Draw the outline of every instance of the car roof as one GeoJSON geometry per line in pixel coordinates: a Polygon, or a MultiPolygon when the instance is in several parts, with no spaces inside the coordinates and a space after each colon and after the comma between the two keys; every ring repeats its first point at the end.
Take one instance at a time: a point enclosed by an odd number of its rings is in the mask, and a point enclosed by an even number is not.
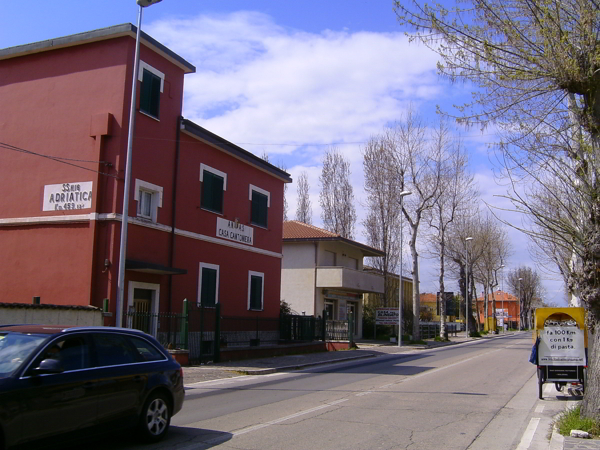
{"type": "Polygon", "coordinates": [[[53,335],[55,334],[82,331],[117,332],[124,332],[129,334],[144,335],[146,334],[140,330],[111,327],[68,326],[58,325],[26,324],[14,324],[12,325],[0,325],[0,332],[15,332],[27,334],[42,334],[53,335]]]}

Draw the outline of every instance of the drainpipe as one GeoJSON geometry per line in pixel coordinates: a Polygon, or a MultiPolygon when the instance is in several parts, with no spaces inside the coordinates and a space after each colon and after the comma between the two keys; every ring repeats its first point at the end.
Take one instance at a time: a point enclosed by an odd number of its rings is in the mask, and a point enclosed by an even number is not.
{"type": "Polygon", "coordinates": [[[317,290],[317,273],[318,263],[317,265],[318,259],[318,244],[316,241],[314,244],[314,261],[315,265],[314,280],[313,301],[313,314],[317,314],[317,297],[318,299],[317,290]]]}
{"type": "MultiPolygon", "coordinates": [[[[169,267],[173,267],[174,262],[175,246],[176,213],[177,185],[178,173],[180,154],[180,135],[181,125],[183,117],[179,115],[176,122],[176,144],[174,164],[174,169],[172,187],[172,208],[171,221],[172,227],[170,239],[169,267]]],[[[168,283],[169,287],[168,302],[168,312],[172,313],[173,275],[169,275],[169,279],[168,283]]]]}

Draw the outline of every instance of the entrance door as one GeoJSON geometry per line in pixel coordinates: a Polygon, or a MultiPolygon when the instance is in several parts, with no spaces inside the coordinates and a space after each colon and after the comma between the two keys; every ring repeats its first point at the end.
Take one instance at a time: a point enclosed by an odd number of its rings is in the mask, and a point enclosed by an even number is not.
{"type": "Polygon", "coordinates": [[[326,314],[327,314],[326,320],[334,320],[334,303],[330,302],[326,302],[325,305],[326,314]]]}
{"type": "Polygon", "coordinates": [[[357,312],[358,308],[357,307],[357,303],[351,302],[347,302],[347,308],[348,314],[352,313],[354,328],[354,334],[356,337],[358,330],[358,317],[357,312]]]}
{"type": "Polygon", "coordinates": [[[149,289],[134,288],[133,301],[133,309],[134,314],[132,324],[132,328],[140,330],[151,334],[152,315],[152,311],[151,307],[154,291],[149,289]]]}

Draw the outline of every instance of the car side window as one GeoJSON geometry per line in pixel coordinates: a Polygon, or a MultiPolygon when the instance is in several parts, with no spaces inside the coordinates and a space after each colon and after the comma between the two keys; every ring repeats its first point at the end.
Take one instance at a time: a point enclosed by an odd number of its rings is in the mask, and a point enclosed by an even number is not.
{"type": "Polygon", "coordinates": [[[157,361],[166,359],[164,355],[153,345],[149,342],[143,339],[131,336],[128,336],[129,339],[138,353],[141,361],[157,361]]]}
{"type": "Polygon", "coordinates": [[[76,370],[86,369],[91,367],[89,348],[86,341],[83,337],[72,336],[54,341],[48,346],[36,360],[32,367],[38,367],[42,360],[49,359],[54,359],[59,361],[61,369],[66,372],[76,370]]]}
{"type": "Polygon", "coordinates": [[[138,362],[131,345],[124,336],[119,334],[98,333],[93,335],[97,361],[97,366],[101,367],[129,364],[138,362]]]}

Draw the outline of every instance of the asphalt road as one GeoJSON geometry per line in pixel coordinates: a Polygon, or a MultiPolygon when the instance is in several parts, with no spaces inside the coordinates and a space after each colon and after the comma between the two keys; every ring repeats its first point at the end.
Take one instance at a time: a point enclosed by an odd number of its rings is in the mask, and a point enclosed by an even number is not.
{"type": "MultiPolygon", "coordinates": [[[[522,444],[523,437],[531,433],[531,423],[540,424],[531,417],[538,407],[535,367],[528,362],[531,340],[529,332],[501,338],[482,340],[410,354],[392,354],[287,373],[255,376],[244,376],[198,383],[187,388],[184,409],[174,417],[169,435],[161,444],[142,447],[129,433],[85,446],[90,450],[98,448],[199,450],[212,448],[227,449],[428,449],[478,449],[497,450],[537,448],[535,438],[529,447],[522,444]]],[[[548,441],[541,437],[537,445],[547,449],[548,441]]]]}
{"type": "Polygon", "coordinates": [[[187,450],[211,448],[234,449],[394,449],[398,448],[423,449],[515,449],[526,429],[528,416],[537,399],[535,392],[518,394],[535,373],[535,368],[527,361],[531,346],[529,333],[508,337],[437,349],[411,355],[388,355],[357,362],[338,364],[290,373],[280,373],[264,376],[234,378],[198,384],[187,390],[184,410],[173,418],[171,433],[165,441],[155,448],[187,450]]]}

